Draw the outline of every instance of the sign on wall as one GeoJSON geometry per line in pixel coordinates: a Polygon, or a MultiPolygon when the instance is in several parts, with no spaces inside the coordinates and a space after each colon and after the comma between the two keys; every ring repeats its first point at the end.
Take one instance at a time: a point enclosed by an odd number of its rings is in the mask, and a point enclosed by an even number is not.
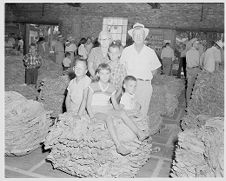
{"type": "Polygon", "coordinates": [[[126,44],[126,40],[127,30],[128,20],[127,18],[111,17],[105,17],[107,18],[103,18],[103,27],[102,29],[110,32],[112,36],[113,40],[121,40],[123,46],[127,45],[126,44]]]}
{"type": "Polygon", "coordinates": [[[161,51],[164,44],[164,32],[162,30],[158,29],[148,29],[150,30],[149,34],[147,38],[147,45],[152,48],[158,53],[160,54],[161,51]]]}

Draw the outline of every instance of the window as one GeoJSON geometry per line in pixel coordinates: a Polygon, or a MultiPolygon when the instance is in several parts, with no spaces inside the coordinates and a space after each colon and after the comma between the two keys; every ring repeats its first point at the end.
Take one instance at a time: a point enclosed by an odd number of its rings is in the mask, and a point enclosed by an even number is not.
{"type": "Polygon", "coordinates": [[[127,45],[126,44],[126,40],[127,30],[128,19],[126,18],[110,17],[108,17],[103,19],[103,30],[106,30],[110,32],[112,36],[113,40],[121,40],[123,46],[127,45]]]}

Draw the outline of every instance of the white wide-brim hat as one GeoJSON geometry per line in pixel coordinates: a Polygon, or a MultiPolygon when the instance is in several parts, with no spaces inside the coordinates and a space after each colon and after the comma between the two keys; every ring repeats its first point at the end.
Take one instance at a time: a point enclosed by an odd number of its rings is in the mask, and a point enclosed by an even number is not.
{"type": "Polygon", "coordinates": [[[223,48],[224,45],[222,41],[220,40],[216,42],[215,43],[221,48],[223,48]]]}
{"type": "Polygon", "coordinates": [[[132,34],[134,30],[140,28],[144,30],[145,34],[145,38],[146,38],[149,32],[149,29],[144,27],[144,25],[139,23],[135,23],[133,26],[133,28],[128,31],[128,33],[132,38],[132,34]]]}

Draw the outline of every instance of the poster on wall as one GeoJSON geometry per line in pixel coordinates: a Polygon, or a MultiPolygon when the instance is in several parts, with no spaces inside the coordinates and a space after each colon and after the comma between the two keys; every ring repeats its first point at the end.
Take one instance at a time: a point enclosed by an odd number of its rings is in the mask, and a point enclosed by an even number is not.
{"type": "Polygon", "coordinates": [[[150,32],[147,38],[147,45],[152,48],[156,51],[156,53],[160,54],[163,46],[164,44],[164,32],[160,29],[150,29],[149,28],[150,32]]]}
{"type": "Polygon", "coordinates": [[[126,42],[126,38],[127,30],[128,19],[124,18],[114,17],[107,17],[103,19],[103,26],[102,30],[106,30],[110,32],[112,36],[113,40],[119,40],[121,41],[123,46],[125,46],[126,42]]]}

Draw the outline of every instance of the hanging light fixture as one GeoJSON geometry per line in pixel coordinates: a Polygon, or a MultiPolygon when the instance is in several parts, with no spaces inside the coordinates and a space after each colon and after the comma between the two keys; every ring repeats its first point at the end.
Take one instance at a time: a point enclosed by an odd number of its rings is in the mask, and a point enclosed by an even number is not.
{"type": "Polygon", "coordinates": [[[77,7],[81,7],[81,3],[66,3],[70,6],[77,7]]]}
{"type": "Polygon", "coordinates": [[[160,9],[161,6],[160,3],[146,3],[152,7],[152,9],[160,9]]]}

